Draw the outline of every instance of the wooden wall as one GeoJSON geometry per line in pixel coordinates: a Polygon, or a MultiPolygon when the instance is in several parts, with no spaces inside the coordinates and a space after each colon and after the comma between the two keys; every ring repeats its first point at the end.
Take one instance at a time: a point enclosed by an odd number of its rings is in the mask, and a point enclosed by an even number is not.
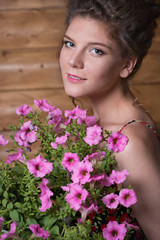
{"type": "MultiPolygon", "coordinates": [[[[64,31],[65,8],[67,0],[0,0],[0,131],[4,134],[7,132],[9,124],[16,123],[18,118],[15,113],[16,108],[23,104],[27,104],[33,108],[33,100],[45,98],[52,104],[63,109],[72,109],[73,107],[70,99],[65,95],[59,70],[58,59],[58,51],[61,41],[61,37],[64,31]]],[[[139,73],[134,80],[134,84],[137,90],[135,93],[142,102],[146,108],[153,116],[153,117],[160,127],[160,112],[159,108],[160,100],[159,96],[160,94],[160,20],[159,22],[157,32],[151,49],[139,73]]],[[[88,100],[84,98],[85,107],[89,108],[91,114],[91,109],[88,100]]]]}

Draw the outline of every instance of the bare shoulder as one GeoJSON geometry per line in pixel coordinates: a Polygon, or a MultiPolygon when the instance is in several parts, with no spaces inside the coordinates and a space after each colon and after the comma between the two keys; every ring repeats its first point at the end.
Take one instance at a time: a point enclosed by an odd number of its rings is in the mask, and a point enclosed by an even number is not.
{"type": "Polygon", "coordinates": [[[153,239],[158,240],[159,238],[160,230],[159,226],[160,220],[160,207],[159,209],[160,201],[160,145],[159,141],[156,135],[152,131],[152,130],[145,126],[140,126],[143,124],[137,124],[133,125],[131,124],[124,129],[123,134],[127,136],[129,140],[127,145],[124,151],[116,154],[115,155],[117,161],[118,169],[120,170],[127,169],[129,173],[128,177],[124,184],[127,188],[129,184],[132,186],[136,193],[138,201],[133,207],[134,213],[139,223],[147,237],[147,239],[151,240],[153,239]]]}
{"type": "Polygon", "coordinates": [[[129,125],[124,129],[122,133],[127,136],[129,140],[127,145],[124,151],[120,153],[117,153],[116,156],[117,161],[120,168],[129,168],[128,171],[131,167],[132,173],[136,168],[136,175],[142,171],[144,172],[148,170],[149,171],[153,170],[154,171],[160,170],[160,143],[158,139],[158,138],[153,131],[144,125],[142,124],[133,124],[129,125]]]}

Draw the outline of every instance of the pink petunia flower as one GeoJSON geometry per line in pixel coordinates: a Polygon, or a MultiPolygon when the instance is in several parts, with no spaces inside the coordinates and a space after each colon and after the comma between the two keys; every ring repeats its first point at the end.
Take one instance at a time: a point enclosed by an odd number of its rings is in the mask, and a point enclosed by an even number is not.
{"type": "Polygon", "coordinates": [[[70,205],[70,207],[76,211],[79,210],[82,204],[86,199],[89,193],[88,193],[86,189],[83,189],[81,185],[77,184],[73,184],[70,189],[70,191],[66,196],[65,198],[66,200],[70,205]]]}
{"type": "Polygon", "coordinates": [[[88,161],[92,162],[93,165],[96,165],[97,163],[101,163],[101,162],[105,156],[106,155],[105,152],[101,152],[99,151],[97,152],[90,154],[92,155],[88,155],[84,158],[84,162],[86,160],[90,160],[88,161]]]}
{"type": "Polygon", "coordinates": [[[16,114],[18,115],[27,116],[27,113],[28,115],[31,111],[34,112],[33,109],[28,106],[28,105],[25,104],[21,106],[16,109],[16,114]]]}
{"type": "Polygon", "coordinates": [[[22,133],[20,129],[16,134],[15,133],[14,139],[19,145],[20,146],[25,147],[29,147],[30,145],[26,140],[22,139],[22,134],[20,133],[22,133]]]}
{"type": "Polygon", "coordinates": [[[98,182],[98,183],[100,187],[101,190],[104,186],[106,186],[108,187],[112,185],[111,181],[110,183],[110,179],[107,174],[103,173],[102,173],[98,175],[94,175],[90,177],[89,182],[93,183],[94,181],[98,182]]]}
{"type": "Polygon", "coordinates": [[[3,136],[4,135],[0,135],[0,147],[2,145],[3,146],[7,145],[9,141],[10,140],[6,140],[3,136]]]}
{"type": "Polygon", "coordinates": [[[41,188],[41,193],[39,198],[40,198],[42,206],[38,209],[42,212],[44,212],[52,206],[52,202],[50,198],[50,197],[54,195],[52,191],[50,191],[49,187],[47,185],[49,182],[49,180],[45,178],[43,178],[41,183],[39,185],[40,190],[41,188]]]}
{"type": "Polygon", "coordinates": [[[49,190],[48,186],[47,185],[49,182],[49,180],[45,178],[43,178],[41,183],[39,185],[40,190],[41,188],[41,192],[40,196],[42,196],[46,194],[49,196],[53,196],[53,192],[49,190]]]}
{"type": "Polygon", "coordinates": [[[118,224],[118,222],[116,221],[109,221],[109,223],[108,223],[106,228],[103,229],[103,237],[107,240],[123,240],[125,238],[127,231],[126,226],[125,228],[125,224],[118,224]]]}
{"type": "Polygon", "coordinates": [[[58,145],[62,145],[66,143],[67,139],[67,135],[63,135],[65,136],[57,137],[56,137],[55,141],[56,139],[56,144],[58,145]]]}
{"type": "Polygon", "coordinates": [[[57,149],[58,147],[56,143],[52,142],[51,141],[51,145],[53,149],[57,149]]]}
{"type": "Polygon", "coordinates": [[[109,194],[103,197],[102,200],[104,204],[105,204],[107,208],[114,209],[116,209],[119,203],[119,196],[116,194],[113,193],[109,194]]]}
{"type": "Polygon", "coordinates": [[[29,227],[32,232],[38,237],[45,239],[47,239],[49,236],[49,232],[41,228],[39,225],[31,224],[29,227]]]}
{"type": "Polygon", "coordinates": [[[62,162],[63,167],[65,168],[70,172],[72,172],[76,163],[79,162],[80,162],[78,155],[75,153],[67,152],[63,154],[65,155],[64,156],[62,162]]]}
{"type": "Polygon", "coordinates": [[[19,161],[23,163],[25,163],[26,159],[25,160],[25,155],[23,153],[25,152],[21,149],[18,149],[18,152],[14,154],[9,154],[5,163],[8,164],[10,164],[15,161],[19,161]]]}
{"type": "Polygon", "coordinates": [[[30,143],[32,143],[36,141],[38,137],[37,134],[37,128],[35,125],[34,128],[31,121],[26,121],[28,122],[25,122],[22,126],[20,130],[21,130],[21,138],[27,142],[30,143]]]}
{"type": "Polygon", "coordinates": [[[124,206],[128,208],[129,207],[137,202],[137,199],[135,191],[132,189],[122,189],[119,194],[119,203],[124,206]]]}
{"type": "Polygon", "coordinates": [[[92,126],[94,127],[88,127],[87,130],[87,134],[85,138],[84,137],[84,141],[90,145],[90,146],[95,145],[96,145],[102,140],[102,136],[101,135],[102,131],[101,127],[100,127],[96,125],[92,126]]]}
{"type": "Polygon", "coordinates": [[[61,121],[62,117],[62,111],[58,108],[57,108],[54,110],[49,112],[48,119],[49,119],[48,123],[49,125],[52,124],[58,125],[61,121]]]}
{"type": "Polygon", "coordinates": [[[88,127],[90,126],[94,126],[95,125],[97,121],[96,116],[86,116],[85,121],[85,122],[88,127]]]}
{"type": "Polygon", "coordinates": [[[20,130],[16,133],[14,138],[15,140],[20,146],[27,147],[31,144],[36,141],[38,137],[37,132],[37,127],[32,125],[31,121],[28,121],[26,122],[22,125],[20,130]]]}
{"type": "Polygon", "coordinates": [[[17,238],[17,234],[15,233],[17,225],[16,221],[15,223],[14,221],[10,226],[10,231],[7,233],[5,233],[0,236],[0,240],[8,239],[12,238],[16,239],[17,238]]]}
{"type": "Polygon", "coordinates": [[[91,213],[92,212],[97,212],[98,211],[98,207],[97,204],[93,204],[93,202],[88,208],[86,205],[82,205],[79,210],[79,211],[81,214],[81,218],[79,222],[82,221],[80,222],[85,222],[87,215],[91,213]]]}
{"type": "Polygon", "coordinates": [[[87,124],[85,125],[89,127],[90,126],[94,126],[95,125],[97,121],[95,116],[87,116],[87,115],[83,117],[77,119],[77,124],[81,125],[83,123],[87,124]]]}
{"type": "Polygon", "coordinates": [[[117,132],[112,133],[108,139],[108,149],[114,152],[122,152],[125,148],[128,142],[128,138],[119,131],[117,132]]]}
{"type": "Polygon", "coordinates": [[[38,209],[42,212],[46,212],[46,210],[50,208],[52,206],[52,202],[50,198],[51,195],[52,197],[53,193],[54,192],[52,192],[48,189],[47,188],[45,194],[43,194],[39,197],[41,201],[42,206],[38,209]]]}
{"type": "Polygon", "coordinates": [[[83,120],[86,118],[86,110],[83,110],[78,107],[78,105],[72,110],[65,110],[65,117],[71,119],[79,119],[79,118],[83,120]]]}
{"type": "Polygon", "coordinates": [[[61,188],[65,191],[69,192],[73,185],[78,185],[75,183],[71,183],[67,184],[67,186],[61,186],[61,188]]]}
{"type": "Polygon", "coordinates": [[[30,173],[34,174],[35,177],[43,177],[47,174],[48,174],[52,171],[53,167],[52,163],[48,162],[47,161],[47,160],[43,158],[42,158],[39,154],[36,158],[28,161],[27,166],[30,173]]]}
{"type": "Polygon", "coordinates": [[[119,184],[124,182],[125,181],[127,176],[129,176],[129,172],[125,169],[121,171],[121,172],[113,170],[112,171],[109,178],[111,179],[109,180],[113,183],[112,184],[116,183],[114,184],[119,184]]]}
{"type": "Polygon", "coordinates": [[[39,107],[39,109],[45,112],[49,112],[53,111],[55,107],[51,105],[50,105],[46,99],[38,100],[35,99],[34,101],[34,105],[39,107]]]}
{"type": "Polygon", "coordinates": [[[74,165],[73,173],[71,178],[74,183],[78,183],[85,184],[90,178],[90,172],[94,171],[93,170],[93,167],[91,162],[87,161],[81,161],[83,162],[79,162],[74,165]]]}

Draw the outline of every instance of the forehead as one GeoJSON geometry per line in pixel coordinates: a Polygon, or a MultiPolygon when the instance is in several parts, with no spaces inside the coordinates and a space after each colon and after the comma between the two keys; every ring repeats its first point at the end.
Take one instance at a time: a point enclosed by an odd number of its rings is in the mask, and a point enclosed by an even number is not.
{"type": "Polygon", "coordinates": [[[69,33],[70,37],[74,37],[78,38],[82,36],[87,40],[87,39],[89,40],[104,41],[108,41],[113,42],[113,40],[109,33],[109,26],[101,21],[100,20],[96,20],[92,18],[88,17],[84,17],[76,16],[78,17],[74,17],[70,23],[70,24],[67,29],[66,34],[68,35],[69,33]]]}

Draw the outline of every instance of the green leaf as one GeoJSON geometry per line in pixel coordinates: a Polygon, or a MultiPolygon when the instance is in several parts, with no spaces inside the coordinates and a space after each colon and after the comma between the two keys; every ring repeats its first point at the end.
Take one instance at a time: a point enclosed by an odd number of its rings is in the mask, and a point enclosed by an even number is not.
{"type": "Polygon", "coordinates": [[[59,235],[60,234],[59,231],[59,227],[57,226],[55,226],[51,229],[50,234],[59,235]]]}
{"type": "Polygon", "coordinates": [[[38,224],[36,220],[33,218],[28,218],[27,221],[28,226],[29,225],[34,224],[38,224]]]}
{"type": "Polygon", "coordinates": [[[17,211],[16,210],[12,210],[12,212],[11,210],[9,214],[11,218],[13,221],[19,222],[19,215],[17,211]]]}
{"type": "Polygon", "coordinates": [[[12,210],[13,209],[13,205],[11,201],[7,206],[7,207],[8,210],[12,210]]]}
{"type": "Polygon", "coordinates": [[[4,198],[7,199],[8,199],[8,192],[6,190],[3,194],[4,198]]]}
{"type": "Polygon", "coordinates": [[[17,208],[22,208],[22,204],[19,202],[17,202],[13,205],[17,208]]]}
{"type": "Polygon", "coordinates": [[[2,202],[3,207],[6,207],[8,201],[6,200],[8,199],[3,199],[2,202]]]}
{"type": "Polygon", "coordinates": [[[50,227],[57,221],[57,217],[53,217],[47,216],[44,218],[44,224],[46,227],[50,227]]]}

